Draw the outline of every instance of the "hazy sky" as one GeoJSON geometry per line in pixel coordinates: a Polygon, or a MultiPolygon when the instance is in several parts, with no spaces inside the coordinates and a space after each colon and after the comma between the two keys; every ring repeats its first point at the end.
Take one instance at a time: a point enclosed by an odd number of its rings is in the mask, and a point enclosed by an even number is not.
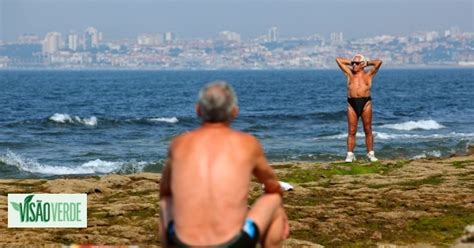
{"type": "Polygon", "coordinates": [[[269,27],[277,25],[281,36],[303,36],[317,33],[328,37],[330,32],[343,31],[345,39],[371,36],[379,34],[408,34],[413,31],[432,30],[442,31],[452,26],[458,26],[464,31],[473,32],[473,0],[303,0],[174,0],[33,0],[0,0],[0,40],[14,41],[21,33],[33,33],[43,37],[48,31],[58,31],[66,34],[72,29],[81,34],[87,26],[94,26],[103,33],[105,39],[135,38],[139,33],[153,33],[169,31],[175,32],[181,38],[216,37],[221,30],[228,30],[238,32],[245,38],[266,34],[269,27]]]}

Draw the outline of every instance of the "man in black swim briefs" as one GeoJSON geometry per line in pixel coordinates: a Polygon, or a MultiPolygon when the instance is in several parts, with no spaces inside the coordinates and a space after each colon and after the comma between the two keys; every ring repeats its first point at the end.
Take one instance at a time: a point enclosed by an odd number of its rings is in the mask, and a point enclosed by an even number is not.
{"type": "Polygon", "coordinates": [[[367,150],[367,159],[372,162],[377,161],[373,148],[372,119],[372,105],[370,89],[371,89],[373,77],[375,76],[382,64],[382,61],[377,59],[369,61],[361,54],[356,54],[352,60],[341,58],[336,58],[336,62],[347,78],[348,105],[347,109],[348,125],[347,151],[346,162],[352,162],[356,159],[354,153],[355,142],[356,138],[357,126],[359,117],[362,117],[362,119],[365,135],[365,139],[367,150]],[[363,68],[371,66],[373,67],[367,72],[363,68]]]}

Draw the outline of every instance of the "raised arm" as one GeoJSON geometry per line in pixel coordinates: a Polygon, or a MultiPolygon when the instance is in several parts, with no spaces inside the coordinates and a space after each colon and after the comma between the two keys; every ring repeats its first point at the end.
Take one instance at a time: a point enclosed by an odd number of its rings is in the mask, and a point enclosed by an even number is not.
{"type": "Polygon", "coordinates": [[[348,76],[352,75],[352,73],[348,66],[351,65],[351,61],[347,59],[339,57],[335,59],[340,69],[348,76]]]}
{"type": "Polygon", "coordinates": [[[266,158],[262,147],[255,137],[254,139],[256,156],[256,163],[254,168],[253,173],[259,182],[264,184],[265,188],[265,192],[270,194],[274,193],[283,194],[276,175],[271,167],[268,163],[266,158]]]}
{"type": "Polygon", "coordinates": [[[168,156],[163,169],[162,176],[160,182],[160,196],[161,198],[171,196],[172,194],[170,185],[171,173],[171,160],[170,156],[168,156]]]}
{"type": "Polygon", "coordinates": [[[372,76],[374,76],[378,71],[382,64],[382,61],[378,59],[374,59],[376,60],[367,61],[367,66],[373,66],[373,68],[369,71],[369,75],[372,76]]]}

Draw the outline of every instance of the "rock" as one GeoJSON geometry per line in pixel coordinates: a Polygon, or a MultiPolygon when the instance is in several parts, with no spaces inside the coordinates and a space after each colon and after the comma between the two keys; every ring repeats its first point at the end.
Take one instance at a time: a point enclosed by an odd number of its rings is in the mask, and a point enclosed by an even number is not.
{"type": "Polygon", "coordinates": [[[474,234],[474,225],[470,225],[466,226],[464,230],[465,234],[474,234]]]}
{"type": "Polygon", "coordinates": [[[131,181],[132,181],[130,178],[119,175],[117,175],[111,174],[113,175],[109,175],[101,177],[100,181],[108,187],[111,188],[124,186],[125,185],[131,181]]]}
{"type": "Polygon", "coordinates": [[[336,237],[337,238],[333,238],[331,241],[330,239],[330,243],[337,243],[343,241],[341,239],[336,237]]]}
{"type": "Polygon", "coordinates": [[[397,248],[397,245],[391,244],[379,244],[378,243],[377,248],[397,248]]]}
{"type": "MultiPolygon", "coordinates": [[[[459,214],[465,214],[474,208],[474,199],[471,192],[474,182],[473,166],[468,162],[474,160],[474,155],[437,160],[413,161],[400,167],[394,167],[385,174],[331,175],[330,170],[340,168],[326,163],[317,164],[301,162],[283,166],[275,171],[281,180],[288,181],[284,176],[292,174],[292,170],[307,170],[312,176],[308,181],[292,184],[295,190],[284,194],[284,205],[288,215],[290,228],[290,238],[284,242],[283,247],[324,247],[316,243],[323,242],[328,246],[345,246],[349,247],[353,244],[374,244],[384,240],[407,245],[377,244],[379,248],[422,247],[435,247],[429,244],[416,243],[417,240],[399,240],[396,234],[407,232],[407,221],[417,222],[421,219],[453,214],[459,219],[457,208],[461,210],[459,214]],[[465,167],[460,169],[452,165],[456,161],[464,161],[465,167]],[[324,169],[325,180],[320,178],[320,170],[324,169]],[[442,180],[427,180],[431,176],[442,180]]],[[[128,175],[109,175],[101,177],[72,177],[47,180],[30,179],[24,180],[0,180],[0,246],[19,246],[33,243],[57,246],[67,243],[103,245],[121,245],[126,244],[150,247],[160,246],[159,201],[159,184],[161,175],[153,173],[139,173],[128,175]],[[17,229],[7,228],[7,193],[32,193],[88,193],[88,229],[17,229]]],[[[472,235],[474,226],[466,226],[464,237],[453,244],[455,248],[474,247],[472,235]]],[[[254,200],[263,193],[260,184],[252,181],[250,189],[250,199],[254,200]]],[[[381,161],[381,166],[387,166],[388,161],[381,161]]],[[[436,243],[437,239],[421,240],[436,243]]],[[[347,173],[342,166],[338,172],[347,173]]]]}
{"type": "Polygon", "coordinates": [[[331,169],[332,168],[329,164],[325,164],[321,166],[322,169],[327,170],[331,169]]]}
{"type": "Polygon", "coordinates": [[[106,188],[101,186],[100,182],[95,180],[87,179],[55,179],[57,180],[52,180],[45,183],[45,191],[51,193],[85,193],[89,194],[94,193],[98,188],[102,192],[106,191],[106,188]]]}
{"type": "Polygon", "coordinates": [[[474,247],[474,225],[467,225],[464,230],[464,234],[461,238],[461,242],[464,243],[472,243],[474,247]]]}
{"type": "Polygon", "coordinates": [[[430,215],[426,213],[428,212],[422,211],[393,211],[389,212],[379,212],[374,214],[375,217],[381,218],[385,220],[389,220],[406,219],[417,219],[420,217],[430,215]]]}
{"type": "Polygon", "coordinates": [[[382,235],[379,231],[376,231],[372,234],[371,239],[374,240],[382,240],[382,235]]]}
{"type": "Polygon", "coordinates": [[[133,180],[139,180],[144,179],[154,181],[158,183],[159,181],[160,183],[161,175],[162,174],[152,173],[137,173],[139,174],[135,174],[127,175],[127,177],[133,180]]]}
{"type": "Polygon", "coordinates": [[[290,239],[285,240],[283,243],[283,247],[291,248],[295,247],[308,248],[324,248],[324,246],[314,243],[307,241],[299,240],[290,238],[290,239]]]}
{"type": "Polygon", "coordinates": [[[467,149],[468,151],[468,155],[474,155],[474,145],[469,145],[467,149]]]}

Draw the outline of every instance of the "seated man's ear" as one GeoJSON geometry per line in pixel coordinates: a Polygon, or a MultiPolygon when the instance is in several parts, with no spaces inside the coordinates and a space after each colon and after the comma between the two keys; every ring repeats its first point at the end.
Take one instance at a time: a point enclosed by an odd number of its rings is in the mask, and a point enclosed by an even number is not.
{"type": "Polygon", "coordinates": [[[197,104],[195,106],[196,113],[200,118],[201,116],[202,115],[200,106],[197,104]]]}
{"type": "Polygon", "coordinates": [[[231,111],[231,115],[232,119],[235,119],[237,116],[239,112],[239,108],[238,106],[234,106],[231,111]]]}

